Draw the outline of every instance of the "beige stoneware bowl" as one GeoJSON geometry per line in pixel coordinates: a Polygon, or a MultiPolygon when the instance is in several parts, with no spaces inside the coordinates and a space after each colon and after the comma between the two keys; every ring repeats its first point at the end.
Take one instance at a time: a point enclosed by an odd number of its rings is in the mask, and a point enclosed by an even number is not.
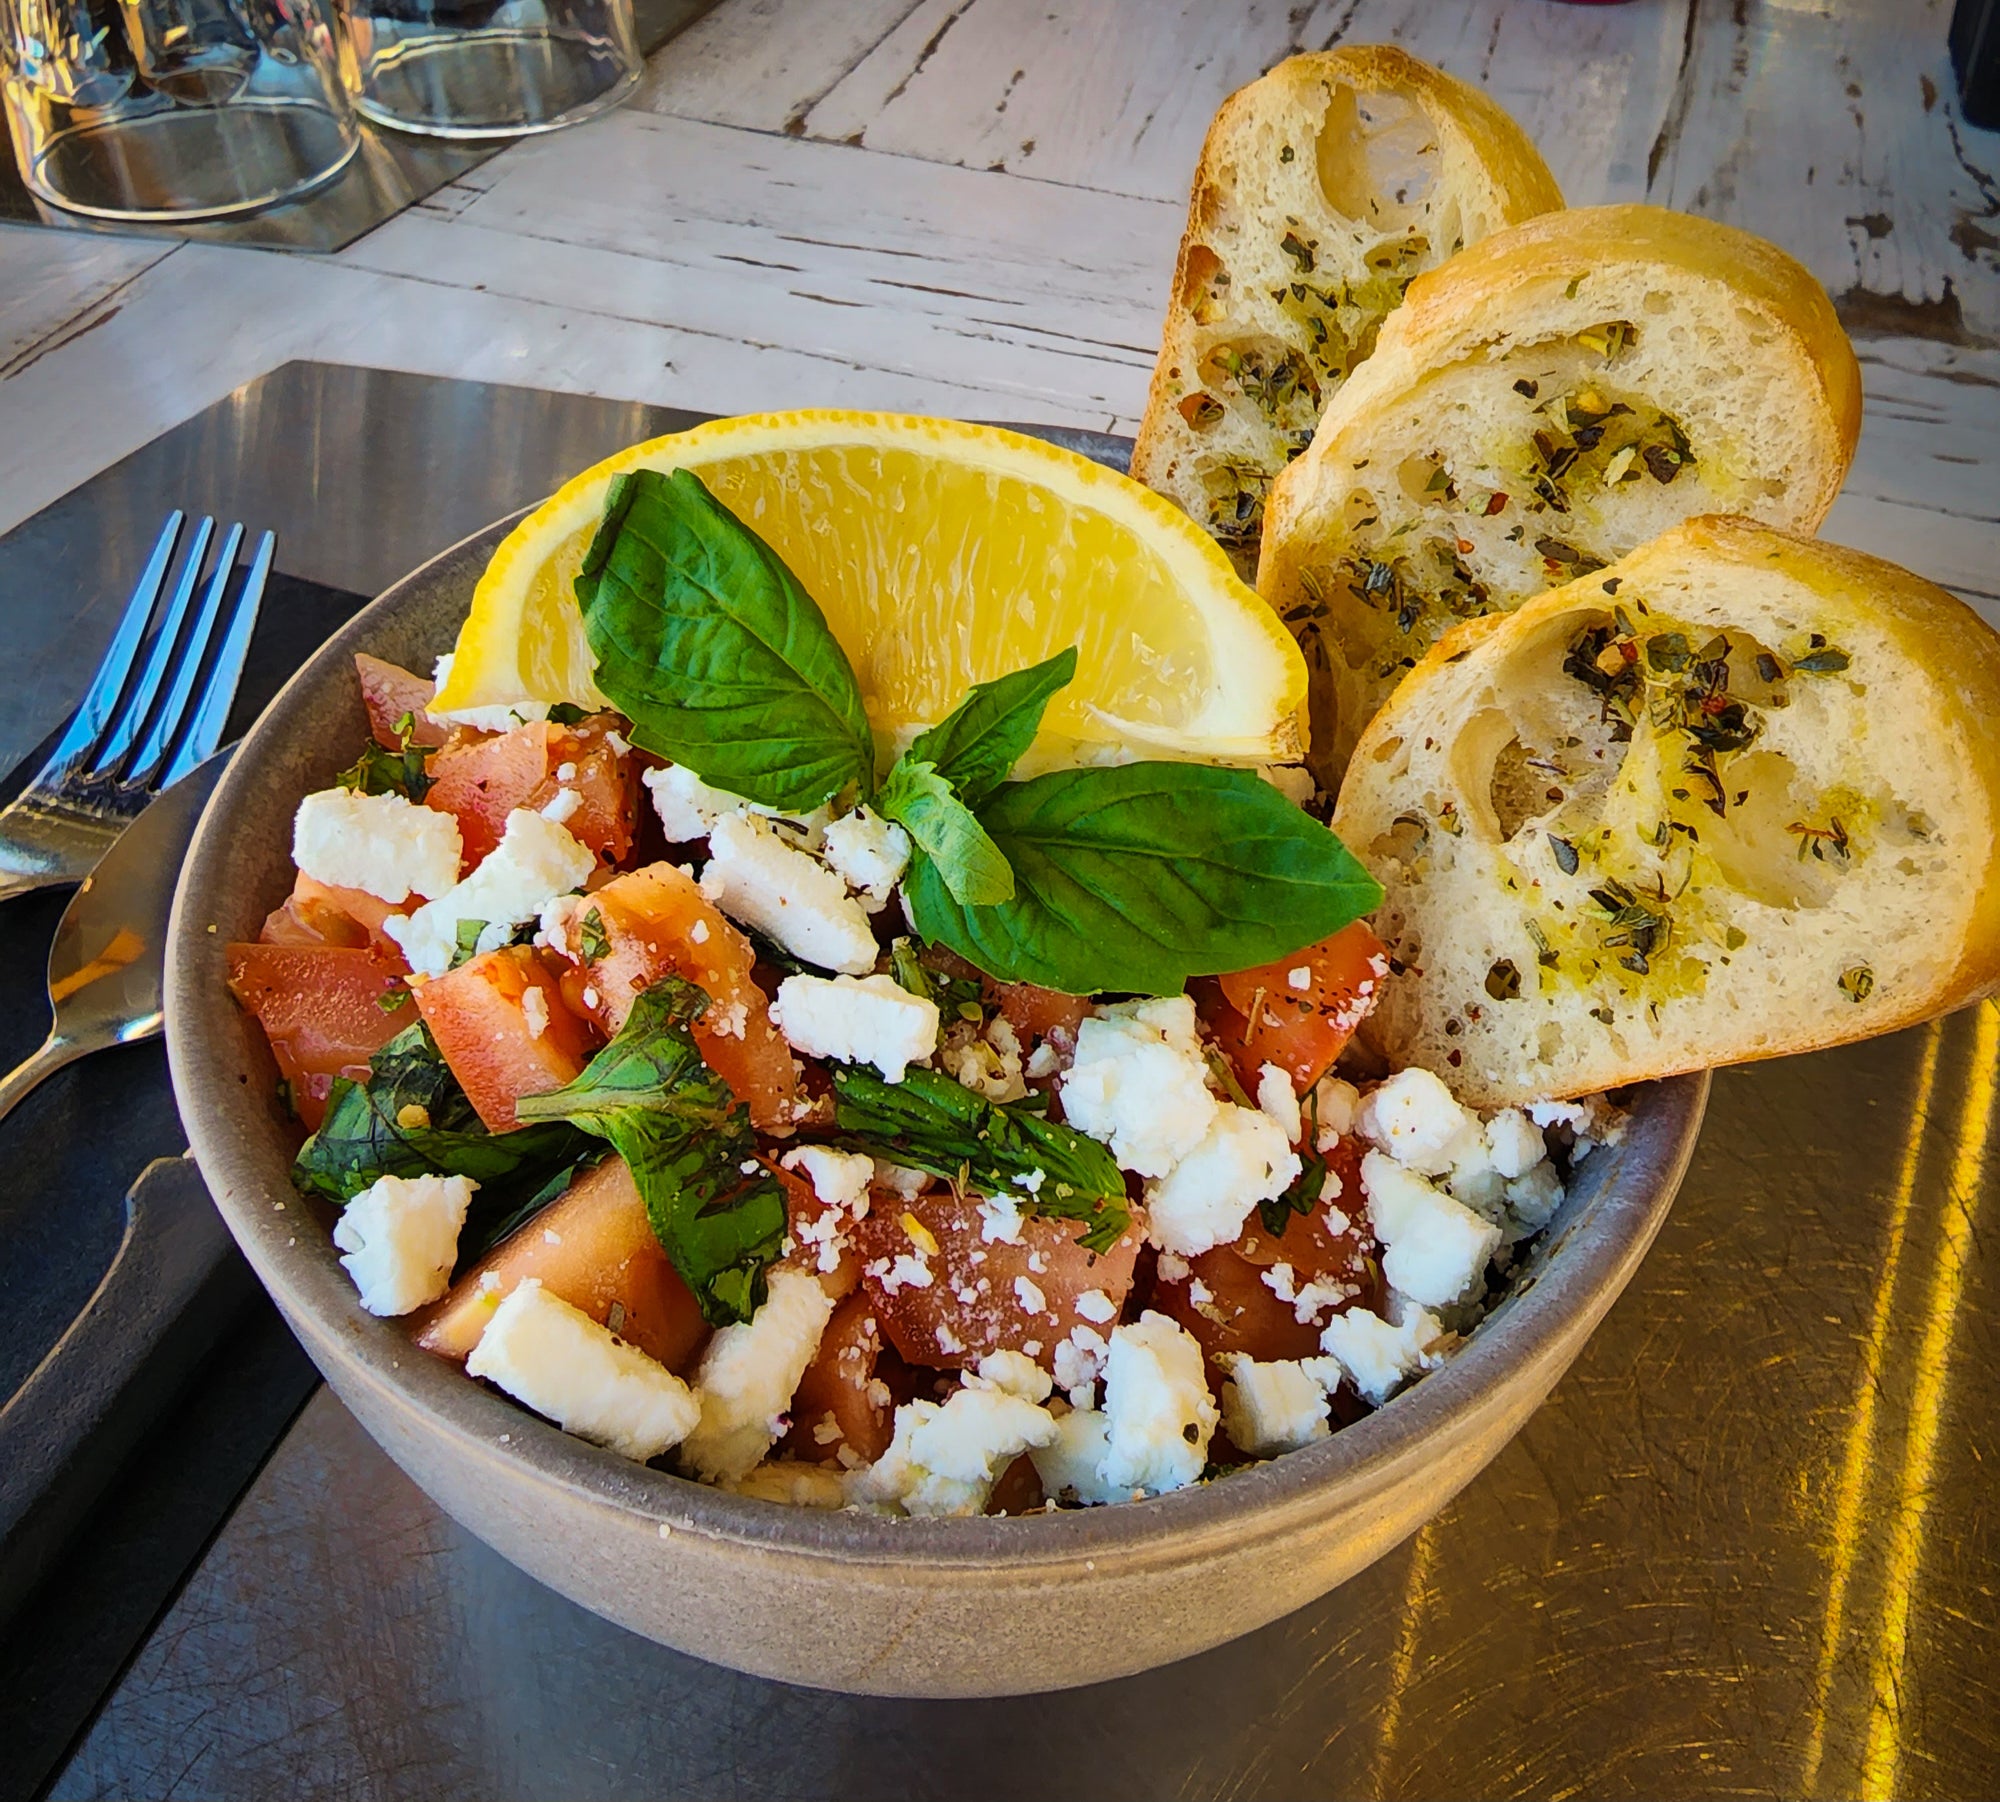
{"type": "Polygon", "coordinates": [[[1372,1416],[1313,1447],[1209,1485],[1134,1504],[1017,1519],[911,1521],[795,1509],[733,1496],[628,1462],[563,1434],[410,1345],[395,1324],[365,1315],[327,1237],[328,1213],[300,1199],[287,1179],[299,1132],[277,1106],[274,1068],[259,1030],[225,990],[223,946],[254,934],[291,885],[290,822],[298,799],[352,761],[367,732],[350,659],[361,650],[422,670],[453,642],[475,582],[511,519],[434,558],[363,611],[298,673],[248,735],[209,804],[181,880],[168,953],[167,1036],[178,1104],[202,1172],[235,1239],[320,1370],[381,1446],[444,1510],[522,1569],[582,1605],[660,1643],[751,1673],[844,1692],[916,1696],[998,1695],[1064,1688],[1145,1670],[1242,1635],[1323,1595],[1414,1532],[1490,1461],[1540,1403],[1624,1286],[1662,1223],[1694,1146],[1709,1087],[1700,1075],[1642,1088],[1623,1144],[1595,1155],[1512,1293],[1449,1364],[1372,1416]]]}

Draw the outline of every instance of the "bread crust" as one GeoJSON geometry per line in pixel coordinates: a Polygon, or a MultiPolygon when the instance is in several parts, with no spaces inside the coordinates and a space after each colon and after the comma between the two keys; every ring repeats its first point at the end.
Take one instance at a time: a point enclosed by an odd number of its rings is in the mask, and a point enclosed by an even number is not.
{"type": "MultiPolygon", "coordinates": [[[[1600,1054],[1552,1071],[1546,1084],[1489,1083],[1473,1068],[1449,1072],[1455,1090],[1482,1107],[1581,1095],[1721,1063],[1757,1061],[1871,1038],[1942,1015],[2000,992],[2000,752],[1991,722],[2000,715],[2000,635],[1954,595],[1885,560],[1736,517],[1699,515],[1604,570],[1536,597],[1511,614],[1468,621],[1433,646],[1363,733],[1336,807],[1332,826],[1366,863],[1369,847],[1410,798],[1382,776],[1399,742],[1457,722],[1477,681],[1571,614],[1604,612],[1606,581],[1634,594],[1695,564],[1748,581],[1776,572],[1806,587],[1833,620],[1870,621],[1923,676],[1938,717],[1937,741],[1961,747],[1980,818],[1959,821],[1957,837],[1985,849],[1967,885],[1958,943],[1936,979],[1863,1008],[1828,1002],[1815,1019],[1732,1056],[1656,1054],[1621,1063],[1600,1054]]],[[[1480,997],[1431,995],[1422,1014],[1384,1006],[1362,1029],[1368,1050],[1392,1064],[1435,1059],[1442,1019],[1480,997]]],[[[1397,870],[1379,866],[1372,872],[1394,885],[1397,870]]],[[[1884,933],[1894,934],[1902,922],[1883,922],[1884,933]]]]}
{"type": "MultiPolygon", "coordinates": [[[[1307,656],[1321,691],[1311,699],[1317,770],[1324,782],[1335,780],[1362,722],[1340,714],[1364,714],[1386,698],[1386,684],[1374,676],[1341,673],[1342,601],[1324,566],[1338,561],[1346,499],[1394,420],[1435,373],[1490,359],[1577,328],[1587,316],[1644,319],[1647,296],[1658,291],[1726,296],[1732,312],[1750,316],[1764,341],[1756,353],[1784,393],[1804,396],[1796,412],[1806,428],[1805,457],[1792,486],[1759,511],[1791,529],[1814,531],[1838,494],[1858,440],[1862,412],[1859,366],[1825,291],[1810,272],[1777,247],[1733,227],[1646,205],[1615,205],[1549,213],[1492,235],[1410,283],[1403,305],[1386,320],[1374,350],[1327,408],[1309,448],[1275,482],[1267,504],[1256,586],[1284,618],[1318,617],[1335,647],[1324,657],[1307,656]]],[[[1738,450],[1751,470],[1766,448],[1753,439],[1738,450]]],[[[1503,607],[1520,599],[1497,591],[1487,605],[1503,607]]],[[[1628,541],[1598,553],[1607,558],[1630,548],[1628,541]]]]}
{"type": "Polygon", "coordinates": [[[1307,143],[1333,89],[1344,86],[1366,96],[1400,92],[1421,108],[1457,162],[1476,172],[1498,221],[1511,224],[1564,205],[1560,189],[1531,141],[1509,115],[1485,94],[1393,45],[1345,46],[1289,58],[1226,99],[1211,122],[1191,185],[1188,220],[1177,254],[1162,336],[1130,467],[1135,478],[1186,504],[1171,476],[1176,460],[1197,447],[1194,431],[1177,409],[1198,356],[1196,341],[1197,308],[1206,297],[1219,220],[1231,205],[1231,164],[1262,122],[1287,121],[1307,143]]]}

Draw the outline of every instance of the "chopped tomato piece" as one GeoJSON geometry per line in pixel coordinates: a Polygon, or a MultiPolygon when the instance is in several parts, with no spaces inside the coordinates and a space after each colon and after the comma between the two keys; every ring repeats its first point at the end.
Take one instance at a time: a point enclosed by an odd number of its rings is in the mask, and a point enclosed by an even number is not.
{"type": "Polygon", "coordinates": [[[370,949],[344,946],[259,943],[227,946],[228,983],[240,1004],[258,1017],[303,1123],[317,1129],[335,1076],[366,1079],[371,1054],[416,1019],[404,985],[402,964],[370,949]]]}
{"type": "Polygon", "coordinates": [[[1081,1324],[1107,1337],[1130,1289],[1141,1235],[1136,1222],[1108,1254],[1096,1255],[1077,1244],[1078,1222],[1028,1216],[1021,1218],[1018,1243],[985,1239],[977,1201],[940,1187],[908,1201],[887,1190],[876,1190],[870,1213],[851,1232],[862,1261],[864,1292],[873,1298],[882,1329],[903,1358],[915,1365],[965,1369],[996,1349],[1016,1349],[1052,1370],[1055,1347],[1081,1324]]]}
{"type": "Polygon", "coordinates": [[[1357,921],[1325,940],[1268,964],[1192,985],[1205,1024],[1231,1060],[1244,1087],[1254,1095],[1262,1065],[1273,1062],[1286,1071],[1302,1094],[1329,1070],[1375,1002],[1388,973],[1387,952],[1366,923],[1357,921]]]}
{"type": "Polygon", "coordinates": [[[411,742],[424,747],[443,746],[450,731],[446,724],[432,719],[426,710],[435,694],[434,683],[402,667],[364,653],[355,654],[355,665],[361,693],[375,741],[387,749],[399,749],[402,742],[397,730],[398,721],[410,716],[413,726],[411,742]]]}
{"type": "Polygon", "coordinates": [[[562,824],[607,865],[622,862],[630,852],[637,809],[637,772],[631,759],[615,753],[608,739],[614,716],[596,715],[571,728],[538,721],[501,734],[455,736],[431,761],[432,784],[425,804],[453,814],[460,825],[466,869],[475,868],[500,841],[508,815],[517,808],[541,809],[565,788],[580,795],[580,803],[562,824]]]}
{"type": "Polygon", "coordinates": [[[561,1196],[464,1273],[435,1307],[412,1322],[415,1339],[425,1350],[460,1361],[474,1348],[501,1300],[521,1281],[530,1277],[678,1374],[691,1368],[710,1335],[695,1297],[679,1276],[654,1233],[627,1165],[614,1155],[580,1177],[561,1196]]]}
{"type": "Polygon", "coordinates": [[[794,1395],[790,1410],[793,1424],[786,1448],[788,1454],[805,1461],[824,1462],[839,1459],[843,1447],[861,1462],[874,1462],[887,1447],[893,1432],[893,1400],[886,1385],[875,1377],[882,1344],[875,1303],[866,1290],[856,1289],[835,1307],[819,1346],[794,1395]]]}
{"type": "Polygon", "coordinates": [[[1320,1328],[1329,1314],[1357,1306],[1377,1310],[1383,1303],[1377,1243],[1362,1222],[1359,1143],[1350,1137],[1339,1141],[1328,1155],[1328,1174],[1320,1202],[1308,1215],[1291,1217],[1281,1234],[1270,1234],[1254,1210],[1237,1240],[1189,1259],[1186,1280],[1157,1280],[1152,1304],[1176,1320],[1199,1342],[1212,1365],[1229,1353],[1244,1352],[1262,1361],[1309,1357],[1318,1354],[1320,1328]],[[1295,1304],[1281,1299],[1280,1286],[1295,1294],[1316,1282],[1339,1285],[1353,1292],[1299,1320],[1295,1304]]]}
{"type": "Polygon", "coordinates": [[[754,978],[754,953],[746,937],[703,898],[693,879],[671,864],[659,863],[619,876],[601,887],[569,918],[563,950],[575,965],[562,976],[569,1003],[611,1035],[623,1025],[636,994],[671,973],[702,987],[712,1003],[692,1029],[705,1060],[750,1109],[754,1126],[765,1132],[792,1128],[800,1074],[787,1045],[770,1020],[767,995],[754,978]]]}
{"type": "Polygon", "coordinates": [[[292,895],[266,918],[259,941],[269,944],[355,948],[372,946],[406,970],[400,947],[382,931],[382,920],[400,909],[360,889],[324,884],[299,871],[292,895]]]}
{"type": "Polygon", "coordinates": [[[507,946],[480,955],[415,989],[417,1004],[443,1057],[489,1131],[503,1133],[519,1126],[514,1104],[522,1096],[558,1089],[579,1074],[592,1053],[596,1035],[564,1004],[559,984],[529,946],[507,946]]]}
{"type": "Polygon", "coordinates": [[[1031,1458],[1025,1453],[1017,1457],[999,1476],[989,1496],[985,1511],[989,1515],[1019,1516],[1041,1511],[1046,1499],[1038,1472],[1031,1458]]]}
{"type": "Polygon", "coordinates": [[[1057,1031],[1068,1033],[1070,1045],[1091,1005],[1088,997],[1071,995],[1029,983],[1005,983],[998,986],[996,998],[1001,1013],[1025,1040],[1039,1040],[1057,1031]]]}

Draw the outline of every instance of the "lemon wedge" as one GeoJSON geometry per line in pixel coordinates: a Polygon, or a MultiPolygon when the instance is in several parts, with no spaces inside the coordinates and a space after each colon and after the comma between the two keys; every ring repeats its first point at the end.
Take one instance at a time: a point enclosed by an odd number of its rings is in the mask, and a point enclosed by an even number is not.
{"type": "Polygon", "coordinates": [[[688,468],[780,554],[823,610],[854,668],[876,736],[894,748],[949,711],[968,688],[1079,645],[1078,679],[1052,702],[1028,767],[1132,754],[1234,762],[1284,762],[1302,756],[1307,669],[1291,634],[1198,525],[1146,488],[1077,454],[1003,430],[923,417],[840,411],[797,411],[724,419],[632,447],[581,473],[508,534],[479,580],[439,705],[452,709],[526,700],[603,706],[573,585],[614,477],[628,470],[688,468]]]}

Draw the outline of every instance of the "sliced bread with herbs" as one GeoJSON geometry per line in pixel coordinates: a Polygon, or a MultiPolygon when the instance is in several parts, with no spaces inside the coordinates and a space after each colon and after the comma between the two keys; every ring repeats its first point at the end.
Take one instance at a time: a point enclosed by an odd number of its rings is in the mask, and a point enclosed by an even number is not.
{"type": "Polygon", "coordinates": [[[1196,172],[1156,368],[1133,459],[1133,474],[1180,506],[1252,567],[1266,488],[1311,439],[1322,409],[1373,344],[1377,330],[1413,278],[1487,233],[1562,205],[1560,190],[1526,135],[1489,97],[1392,46],[1362,46],[1292,57],[1227,99],[1211,124],[1196,172]]]}
{"type": "Polygon", "coordinates": [[[1553,213],[1491,236],[1413,284],[1367,360],[1327,411],[1311,447],[1276,483],[1268,508],[1257,586],[1300,636],[1312,675],[1311,728],[1315,773],[1331,788],[1368,719],[1441,633],[1466,618],[1505,609],[1608,564],[1683,519],[1702,513],[1738,513],[1795,531],[1814,531],[1840,488],[1860,430],[1861,392],[1855,357],[1822,286],[1775,246],[1731,227],[1649,206],[1621,205],[1553,213]]]}
{"type": "Polygon", "coordinates": [[[1499,617],[1461,626],[1426,656],[1364,733],[1339,798],[1334,827],[1386,890],[1373,922],[1398,970],[1363,1035],[1389,1061],[1439,1070],[1466,1101],[1485,1107],[1585,1094],[1694,1069],[1814,1049],[1892,1030],[1974,1000],[2000,987],[2000,745],[2000,636],[1950,594],[1886,562],[1733,517],[1685,521],[1617,563],[1499,617]]]}

